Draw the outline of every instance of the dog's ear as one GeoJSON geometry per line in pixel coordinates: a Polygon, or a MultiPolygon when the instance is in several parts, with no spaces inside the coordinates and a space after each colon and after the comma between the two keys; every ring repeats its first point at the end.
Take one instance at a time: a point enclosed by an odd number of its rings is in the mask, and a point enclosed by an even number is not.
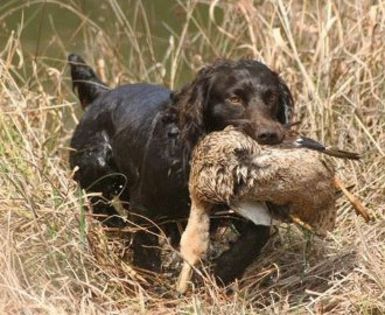
{"type": "Polygon", "coordinates": [[[180,91],[174,94],[173,99],[175,105],[178,109],[179,121],[179,125],[182,137],[188,157],[189,158],[191,151],[202,135],[203,136],[206,132],[204,114],[206,110],[209,86],[209,82],[212,74],[212,66],[207,66],[199,71],[195,80],[181,89],[180,91]]]}
{"type": "Polygon", "coordinates": [[[294,101],[291,93],[288,87],[284,81],[278,76],[279,82],[279,105],[280,107],[278,113],[278,119],[282,124],[289,125],[293,121],[294,111],[294,101]]]}

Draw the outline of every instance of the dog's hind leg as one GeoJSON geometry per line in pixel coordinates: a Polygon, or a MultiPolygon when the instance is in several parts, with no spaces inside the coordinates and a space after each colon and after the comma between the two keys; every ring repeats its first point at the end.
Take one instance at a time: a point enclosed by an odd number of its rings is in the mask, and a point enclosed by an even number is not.
{"type": "Polygon", "coordinates": [[[88,189],[87,193],[98,193],[101,195],[90,196],[89,199],[92,208],[92,212],[95,217],[108,227],[121,228],[127,226],[127,222],[116,209],[113,203],[113,198],[119,194],[119,187],[123,187],[125,181],[117,175],[109,174],[104,179],[99,179],[100,183],[88,189]]]}
{"type": "MultiPolygon", "coordinates": [[[[93,212],[97,218],[110,227],[122,227],[126,225],[125,220],[119,216],[118,212],[113,205],[112,202],[115,196],[119,195],[121,200],[128,201],[128,191],[126,177],[118,173],[112,158],[111,149],[107,135],[103,132],[96,132],[88,140],[87,145],[81,146],[81,149],[70,152],[70,160],[71,168],[78,168],[75,173],[74,178],[87,193],[92,194],[89,198],[93,212]]],[[[74,140],[78,139],[75,136],[74,140]]]]}

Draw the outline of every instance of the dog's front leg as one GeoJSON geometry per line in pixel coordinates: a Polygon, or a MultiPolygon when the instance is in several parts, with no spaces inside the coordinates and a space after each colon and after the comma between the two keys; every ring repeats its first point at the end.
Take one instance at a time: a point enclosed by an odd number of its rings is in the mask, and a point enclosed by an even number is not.
{"type": "Polygon", "coordinates": [[[261,250],[268,240],[270,236],[270,227],[262,225],[255,225],[252,221],[234,220],[236,228],[240,234],[238,239],[228,250],[224,252],[216,259],[214,271],[216,277],[219,281],[219,283],[226,285],[233,281],[237,278],[241,277],[246,269],[260,253],[261,250]]]}
{"type": "Polygon", "coordinates": [[[158,230],[155,228],[150,228],[147,230],[144,229],[135,233],[133,244],[133,262],[135,266],[149,271],[159,273],[161,270],[161,258],[158,238],[157,234],[158,230]]]}

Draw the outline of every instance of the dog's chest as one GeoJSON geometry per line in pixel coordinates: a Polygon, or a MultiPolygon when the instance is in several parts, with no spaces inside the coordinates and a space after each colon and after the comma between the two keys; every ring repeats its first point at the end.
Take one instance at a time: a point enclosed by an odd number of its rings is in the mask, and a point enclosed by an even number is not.
{"type": "Polygon", "coordinates": [[[189,207],[189,203],[187,183],[188,178],[183,169],[183,163],[182,159],[183,147],[180,138],[180,132],[176,123],[159,119],[154,128],[147,141],[144,152],[143,160],[139,170],[138,182],[134,190],[134,202],[144,208],[148,212],[155,211],[154,215],[175,216],[184,216],[188,211],[189,207]]]}

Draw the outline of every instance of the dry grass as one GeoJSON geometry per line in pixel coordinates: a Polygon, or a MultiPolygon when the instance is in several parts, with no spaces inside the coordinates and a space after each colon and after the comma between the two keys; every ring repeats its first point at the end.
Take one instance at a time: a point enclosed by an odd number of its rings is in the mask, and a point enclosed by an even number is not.
{"type": "MultiPolygon", "coordinates": [[[[32,65],[32,73],[26,78],[24,68],[31,62],[25,54],[17,33],[11,36],[0,52],[0,314],[55,314],[144,313],[165,314],[174,313],[247,314],[251,313],[272,314],[385,314],[385,308],[385,49],[385,1],[296,1],[212,1],[208,11],[209,20],[204,23],[196,16],[197,7],[206,5],[183,1],[186,12],[180,34],[170,33],[170,39],[161,55],[154,51],[151,24],[140,2],[134,2],[135,20],[126,17],[117,0],[107,0],[116,25],[116,31],[107,32],[86,17],[71,0],[64,6],[82,18],[86,58],[93,62],[104,56],[106,64],[105,75],[111,84],[144,80],[177,86],[202,64],[221,56],[230,57],[251,56],[262,60],[282,74],[295,94],[297,118],[302,120],[302,131],[328,143],[364,153],[362,162],[338,162],[340,176],[348,183],[354,185],[353,190],[375,214],[376,222],[367,225],[353,214],[346,200],[339,200],[338,223],[335,232],[324,241],[304,235],[295,228],[280,228],[243,280],[235,284],[233,294],[217,288],[206,281],[204,286],[182,299],[173,292],[174,275],[162,275],[156,278],[157,285],[148,287],[140,275],[132,270],[120,238],[107,236],[98,224],[89,219],[83,209],[85,197],[72,180],[67,163],[67,144],[76,116],[74,98],[69,91],[68,73],[63,60],[54,66],[44,57],[32,65]],[[117,40],[129,42],[128,58],[121,55],[114,44],[117,40]]],[[[47,0],[54,5],[62,1],[47,0]]],[[[38,0],[30,3],[44,3],[38,0]]]]}

